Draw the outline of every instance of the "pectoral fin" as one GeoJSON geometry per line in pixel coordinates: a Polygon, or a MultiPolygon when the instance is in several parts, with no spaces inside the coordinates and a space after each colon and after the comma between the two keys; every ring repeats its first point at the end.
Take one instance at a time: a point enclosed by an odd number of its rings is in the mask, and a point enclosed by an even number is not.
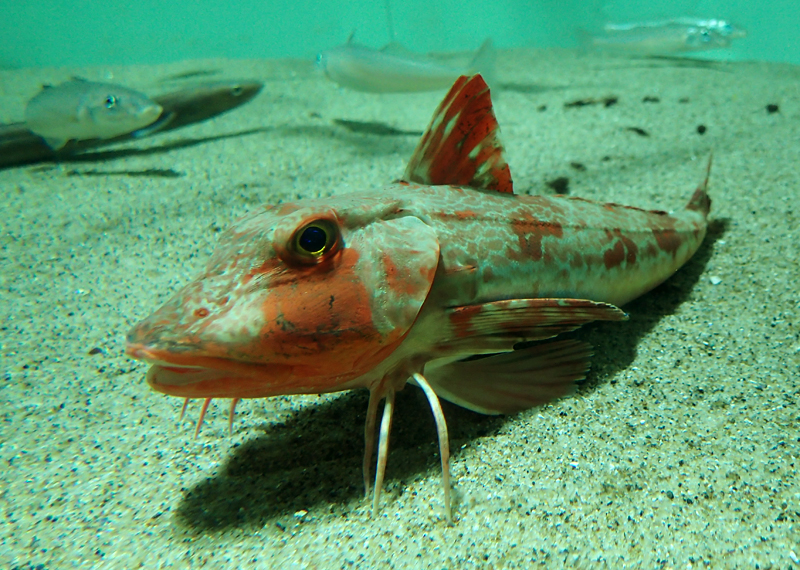
{"type": "Polygon", "coordinates": [[[169,112],[164,112],[152,123],[135,131],[131,132],[129,136],[133,138],[140,138],[152,135],[162,130],[171,123],[176,116],[175,111],[167,111],[169,112]]]}
{"type": "Polygon", "coordinates": [[[436,366],[435,361],[425,368],[425,377],[437,395],[456,404],[479,413],[490,414],[502,414],[513,413],[549,402],[572,392],[576,381],[584,378],[589,368],[589,360],[592,354],[591,345],[575,339],[551,342],[528,348],[475,360],[463,360],[436,366]]]}
{"type": "Polygon", "coordinates": [[[471,346],[473,351],[508,351],[514,343],[532,340],[542,340],[576,329],[585,324],[597,320],[616,321],[628,319],[626,313],[614,305],[582,299],[542,298],[538,299],[511,299],[476,305],[456,307],[445,312],[451,324],[452,338],[444,340],[440,344],[452,347],[460,345],[471,346]]]}

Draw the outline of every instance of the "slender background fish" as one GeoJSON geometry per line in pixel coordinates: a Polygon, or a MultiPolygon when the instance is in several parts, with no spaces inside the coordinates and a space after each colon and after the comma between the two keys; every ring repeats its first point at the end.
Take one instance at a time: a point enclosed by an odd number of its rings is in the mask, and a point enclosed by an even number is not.
{"type": "Polygon", "coordinates": [[[321,53],[317,59],[318,64],[323,70],[328,78],[342,86],[358,91],[382,93],[389,92],[419,92],[449,88],[456,78],[464,74],[471,75],[479,71],[491,85],[496,55],[491,39],[486,39],[466,69],[447,66],[410,52],[395,43],[391,43],[380,50],[374,49],[354,43],[351,37],[346,44],[321,53]]]}
{"type": "Polygon", "coordinates": [[[28,102],[25,113],[25,121],[30,131],[44,138],[53,149],[58,150],[71,140],[110,139],[145,127],[158,119],[163,108],[143,94],[125,87],[111,84],[91,82],[76,78],[56,86],[46,86],[28,102]]]}
{"type": "Polygon", "coordinates": [[[725,20],[713,19],[678,18],[658,21],[616,24],[612,23],[605,24],[601,35],[587,35],[586,42],[589,47],[629,52],[645,55],[663,55],[720,49],[729,47],[733,39],[745,37],[747,32],[725,20]]]}

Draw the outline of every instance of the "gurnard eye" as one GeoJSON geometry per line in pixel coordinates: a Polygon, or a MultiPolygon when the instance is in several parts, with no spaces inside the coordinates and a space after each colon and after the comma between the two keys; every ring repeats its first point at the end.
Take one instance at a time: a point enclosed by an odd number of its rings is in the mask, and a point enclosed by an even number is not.
{"type": "Polygon", "coordinates": [[[285,248],[278,246],[279,254],[283,260],[290,264],[296,263],[313,265],[328,259],[342,247],[341,237],[338,224],[335,219],[319,217],[302,222],[294,231],[290,239],[286,242],[285,248]]]}
{"type": "Polygon", "coordinates": [[[301,252],[316,256],[321,256],[329,245],[329,236],[327,230],[320,226],[312,224],[306,227],[301,231],[297,240],[297,245],[301,252]]]}

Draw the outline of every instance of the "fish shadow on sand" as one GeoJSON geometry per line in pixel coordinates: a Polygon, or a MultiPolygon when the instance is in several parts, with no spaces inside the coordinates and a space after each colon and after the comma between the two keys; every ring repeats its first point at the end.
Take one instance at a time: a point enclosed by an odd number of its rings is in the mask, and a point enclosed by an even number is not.
{"type": "Polygon", "coordinates": [[[633,67],[658,68],[690,68],[708,70],[728,73],[732,72],[732,67],[729,62],[721,60],[711,60],[699,58],[686,57],[662,55],[653,55],[634,59],[634,63],[633,67]]]}
{"type": "Polygon", "coordinates": [[[416,141],[404,140],[405,137],[377,135],[365,135],[329,126],[270,127],[266,126],[206,137],[185,138],[146,148],[127,148],[85,152],[79,154],[59,156],[54,162],[69,163],[103,162],[113,159],[129,157],[143,157],[168,153],[172,151],[196,146],[216,141],[265,133],[271,133],[281,136],[311,136],[337,140],[347,145],[358,148],[362,153],[375,155],[402,152],[410,155],[416,145],[416,141]]]}
{"type": "MultiPolygon", "coordinates": [[[[302,409],[284,423],[263,426],[264,434],[235,447],[230,458],[217,474],[197,484],[186,493],[176,512],[178,524],[188,533],[223,532],[232,528],[273,526],[282,530],[299,522],[292,514],[306,509],[311,517],[318,516],[319,509],[345,517],[366,518],[369,505],[363,498],[361,467],[363,451],[363,429],[368,399],[366,390],[345,393],[336,399],[302,409]]],[[[603,323],[590,325],[570,335],[591,342],[595,347],[592,369],[574,397],[580,397],[619,371],[630,366],[636,355],[636,344],[665,316],[673,313],[691,294],[713,253],[714,245],[727,230],[728,220],[715,220],[709,223],[708,235],[694,257],[664,284],[625,307],[631,318],[627,323],[603,323]]],[[[398,394],[392,432],[386,482],[383,495],[383,509],[392,509],[392,500],[405,491],[408,482],[439,475],[439,460],[434,423],[421,391],[409,387],[398,394]]],[[[479,438],[495,434],[514,416],[484,416],[442,401],[450,432],[451,448],[456,456],[462,447],[479,438]]]]}
{"type": "MultiPolygon", "coordinates": [[[[389,134],[385,132],[381,133],[374,128],[372,132],[368,132],[365,128],[359,131],[351,129],[354,121],[350,121],[351,127],[346,127],[341,124],[327,125],[308,125],[285,127],[280,129],[281,134],[291,137],[310,137],[335,141],[357,150],[360,155],[373,156],[399,154],[403,156],[410,156],[416,147],[419,139],[415,131],[403,131],[398,128],[396,133],[389,134]]],[[[374,123],[359,123],[363,125],[377,125],[374,123]]]]}
{"type": "MultiPolygon", "coordinates": [[[[216,475],[198,483],[186,493],[176,512],[177,522],[189,533],[219,532],[238,527],[292,526],[296,521],[292,514],[307,509],[313,517],[320,508],[347,517],[366,518],[371,502],[365,500],[361,469],[364,441],[364,427],[368,398],[366,389],[343,394],[334,400],[302,409],[284,423],[264,426],[264,434],[239,445],[216,475]]],[[[405,490],[408,482],[441,475],[435,426],[427,404],[420,390],[410,387],[397,394],[386,481],[383,488],[382,509],[390,509],[394,498],[405,490]]],[[[496,432],[503,424],[504,418],[477,414],[442,401],[450,431],[452,449],[457,450],[462,443],[496,432]]]]}
{"type": "MultiPolygon", "coordinates": [[[[498,85],[496,90],[500,93],[509,91],[529,95],[533,95],[557,91],[564,91],[578,87],[590,87],[587,85],[559,85],[551,86],[535,83],[513,82],[505,82],[498,85]]],[[[495,94],[493,91],[493,97],[495,94]]]]}
{"type": "Polygon", "coordinates": [[[188,148],[220,140],[242,137],[274,130],[270,127],[258,127],[229,133],[205,137],[193,138],[184,138],[159,145],[142,148],[128,148],[99,151],[84,152],[79,154],[59,156],[52,162],[71,163],[101,162],[113,159],[128,157],[140,157],[163,154],[179,149],[188,148]]]}
{"type": "Polygon", "coordinates": [[[173,151],[197,146],[221,140],[248,136],[256,134],[271,133],[281,136],[291,137],[296,136],[304,137],[309,136],[320,138],[337,140],[345,145],[357,148],[363,154],[379,155],[384,154],[404,153],[410,155],[417,142],[409,140],[410,133],[400,132],[401,136],[395,135],[390,137],[383,134],[368,134],[353,132],[333,126],[311,126],[281,127],[265,126],[205,137],[185,138],[143,148],[126,148],[90,151],[73,154],[64,153],[48,159],[49,162],[62,163],[84,163],[103,162],[115,159],[130,157],[144,157],[169,153],[173,151]]]}
{"type": "Polygon", "coordinates": [[[691,296],[695,286],[704,273],[708,262],[713,254],[714,246],[727,230],[729,223],[728,219],[714,219],[709,221],[706,237],[694,256],[669,279],[645,295],[625,305],[624,310],[629,314],[629,321],[621,323],[595,323],[564,337],[572,336],[590,343],[594,348],[591,369],[577,392],[578,396],[584,391],[593,389],[621,370],[628,368],[635,359],[638,342],[655,327],[662,318],[675,313],[678,307],[691,296]]]}

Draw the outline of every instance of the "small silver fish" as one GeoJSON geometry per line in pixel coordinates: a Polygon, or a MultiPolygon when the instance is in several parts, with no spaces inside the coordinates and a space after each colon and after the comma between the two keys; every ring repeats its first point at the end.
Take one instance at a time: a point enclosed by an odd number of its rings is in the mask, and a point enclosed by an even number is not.
{"type": "Polygon", "coordinates": [[[733,39],[745,37],[747,32],[725,20],[717,19],[678,18],[658,21],[617,24],[607,23],[603,29],[603,34],[589,37],[589,46],[597,48],[629,52],[643,55],[663,55],[720,49],[729,47],[733,39]]]}
{"type": "Polygon", "coordinates": [[[42,138],[55,150],[61,149],[69,140],[109,139],[138,130],[156,121],[162,112],[162,107],[143,94],[125,87],[111,84],[91,82],[77,78],[55,86],[47,86],[28,102],[25,113],[25,121],[29,130],[42,138]]]}
{"type": "Polygon", "coordinates": [[[340,85],[358,91],[379,93],[432,91],[450,87],[456,78],[465,74],[469,76],[479,71],[490,84],[496,56],[491,39],[486,39],[466,69],[447,66],[407,51],[395,44],[389,44],[380,51],[354,43],[351,36],[346,44],[321,53],[317,58],[317,62],[328,78],[340,85]]]}

